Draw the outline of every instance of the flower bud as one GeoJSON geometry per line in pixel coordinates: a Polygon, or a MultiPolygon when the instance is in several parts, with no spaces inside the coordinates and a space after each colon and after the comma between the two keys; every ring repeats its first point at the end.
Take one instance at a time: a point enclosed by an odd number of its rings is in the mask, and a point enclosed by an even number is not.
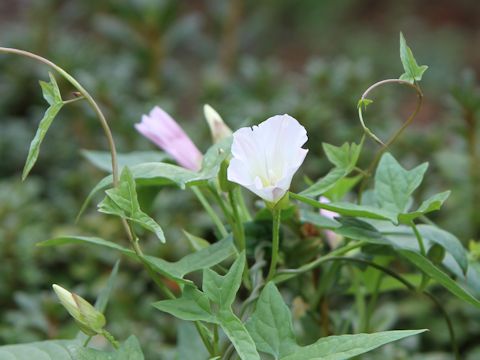
{"type": "Polygon", "coordinates": [[[61,303],[75,320],[83,332],[88,335],[95,335],[103,332],[102,330],[106,323],[104,315],[91,305],[91,304],[81,297],[53,283],[53,289],[55,292],[61,303]]]}
{"type": "Polygon", "coordinates": [[[216,110],[214,110],[210,105],[206,104],[204,106],[204,115],[209,126],[211,133],[214,144],[215,143],[219,142],[219,141],[232,135],[231,129],[226,125],[221,117],[216,110]]]}
{"type": "Polygon", "coordinates": [[[435,244],[428,250],[427,257],[436,265],[440,265],[442,262],[445,256],[445,249],[441,246],[439,244],[435,244]]]}

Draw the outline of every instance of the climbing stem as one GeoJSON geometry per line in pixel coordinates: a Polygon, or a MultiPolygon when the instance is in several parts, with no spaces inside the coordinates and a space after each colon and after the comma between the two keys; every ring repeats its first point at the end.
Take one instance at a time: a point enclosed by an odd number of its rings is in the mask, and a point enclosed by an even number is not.
{"type": "Polygon", "coordinates": [[[279,252],[279,237],[281,218],[281,210],[273,208],[272,213],[273,218],[272,231],[272,243],[271,260],[268,274],[266,282],[272,280],[275,275],[279,252]]]}
{"type": "Polygon", "coordinates": [[[375,155],[372,161],[368,167],[363,173],[364,177],[360,185],[359,192],[359,202],[361,202],[362,193],[365,189],[366,185],[381,157],[386,150],[400,137],[403,132],[413,121],[421,109],[423,102],[423,94],[418,84],[416,83],[411,83],[407,81],[398,79],[385,79],[372,85],[363,93],[359,103],[358,110],[359,119],[366,135],[370,136],[371,138],[381,146],[375,155]],[[368,100],[368,96],[373,90],[387,84],[398,84],[410,87],[416,91],[417,97],[417,102],[416,107],[414,110],[401,126],[385,143],[376,136],[366,125],[363,116],[362,101],[368,100]]]}

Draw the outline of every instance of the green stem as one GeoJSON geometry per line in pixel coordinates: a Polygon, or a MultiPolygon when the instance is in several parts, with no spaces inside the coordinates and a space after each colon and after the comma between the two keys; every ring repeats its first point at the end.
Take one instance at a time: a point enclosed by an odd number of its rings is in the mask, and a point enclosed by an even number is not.
{"type": "Polygon", "coordinates": [[[359,321],[356,332],[361,332],[365,328],[366,322],[366,303],[364,294],[360,282],[356,269],[356,268],[351,267],[352,275],[352,283],[354,290],[355,302],[357,306],[359,321]]]}
{"type": "MultiPolygon", "coordinates": [[[[97,115],[106,137],[111,155],[112,173],[112,180],[114,187],[117,187],[119,183],[119,171],[116,148],[115,145],[111,130],[105,117],[99,106],[85,88],[72,76],[62,68],[51,61],[40,56],[27,51],[12,48],[0,47],[0,52],[19,55],[33,59],[50,67],[56,71],[66,79],[71,85],[77,89],[80,94],[89,104],[97,115]]],[[[133,235],[127,222],[125,219],[120,219],[130,241],[133,242],[133,235]]]]}
{"type": "Polygon", "coordinates": [[[85,340],[83,344],[83,347],[87,347],[93,336],[91,335],[89,335],[85,340]]]}
{"type": "Polygon", "coordinates": [[[245,203],[244,197],[242,196],[241,189],[240,187],[236,187],[233,191],[234,196],[236,204],[239,206],[240,212],[243,222],[251,221],[252,219],[251,215],[245,203]]]}
{"type": "Polygon", "coordinates": [[[212,357],[215,356],[214,350],[202,328],[201,327],[199,322],[197,321],[195,322],[194,322],[196,329],[204,345],[209,353],[212,357]]]}
{"type": "MultiPolygon", "coordinates": [[[[423,256],[427,256],[426,251],[424,244],[423,238],[418,229],[414,221],[411,221],[411,227],[417,239],[418,244],[420,249],[420,251],[423,256]]],[[[421,291],[426,288],[430,279],[428,275],[426,273],[422,272],[422,276],[421,283],[419,287],[419,291],[421,291]]]]}
{"type": "Polygon", "coordinates": [[[233,211],[234,221],[233,228],[235,239],[237,243],[239,251],[245,250],[246,245],[245,241],[245,237],[243,225],[235,198],[233,191],[231,189],[228,193],[230,203],[233,211]]]}
{"type": "Polygon", "coordinates": [[[118,350],[120,346],[119,342],[114,338],[114,336],[105,329],[102,329],[101,335],[103,335],[111,344],[114,348],[114,349],[118,350]]]}
{"type": "Polygon", "coordinates": [[[378,82],[370,86],[362,95],[361,100],[365,100],[371,91],[383,85],[393,83],[408,86],[414,89],[417,94],[417,104],[415,109],[412,113],[402,125],[390,138],[385,144],[375,135],[368,128],[365,124],[363,117],[362,106],[358,106],[358,113],[360,121],[365,133],[369,136],[376,142],[380,144],[381,146],[365,173],[366,173],[360,185],[358,198],[360,202],[367,183],[382,155],[401,135],[406,128],[410,125],[417,115],[421,108],[423,103],[423,94],[418,84],[398,79],[387,79],[378,82]]]}
{"type": "Polygon", "coordinates": [[[330,261],[340,255],[343,255],[353,250],[362,246],[367,242],[363,241],[360,241],[355,243],[339,248],[331,252],[330,253],[315,260],[296,269],[284,269],[277,272],[277,275],[287,275],[287,277],[279,279],[274,282],[279,283],[309,271],[313,269],[326,261],[330,261]]]}
{"type": "Polygon", "coordinates": [[[76,88],[92,107],[99,119],[102,127],[106,136],[111,154],[112,172],[113,181],[114,185],[118,184],[119,175],[118,174],[118,166],[116,149],[112,134],[105,117],[100,108],[93,98],[76,79],[59,66],[47,59],[35,54],[22,50],[11,48],[0,47],[0,52],[21,55],[38,61],[52,68],[65,78],[70,84],[76,88]]]}
{"type": "Polygon", "coordinates": [[[213,197],[221,209],[225,217],[229,223],[232,227],[233,229],[233,225],[234,218],[233,220],[232,210],[228,208],[227,207],[228,204],[226,202],[222,197],[218,188],[218,187],[213,186],[209,186],[208,188],[213,197]]]}
{"type": "Polygon", "coordinates": [[[420,250],[421,254],[424,256],[426,256],[426,250],[424,244],[423,238],[418,230],[417,226],[416,225],[412,220],[410,225],[416,237],[420,250]]]}
{"type": "Polygon", "coordinates": [[[192,192],[196,195],[197,198],[209,215],[217,228],[222,238],[225,238],[228,234],[222,222],[201,191],[198,187],[192,186],[194,187],[191,187],[192,192]]]}
{"type": "MultiPolygon", "coordinates": [[[[231,188],[228,192],[229,199],[233,212],[234,220],[232,224],[235,239],[239,252],[244,252],[244,256],[247,257],[246,251],[246,243],[243,222],[238,209],[233,190],[231,188]]],[[[251,290],[252,287],[250,277],[248,265],[248,261],[245,261],[245,267],[243,273],[243,282],[247,289],[251,290]]]]}
{"type": "Polygon", "coordinates": [[[272,212],[273,221],[272,230],[272,245],[271,260],[268,275],[266,281],[267,283],[272,280],[276,272],[276,268],[278,260],[279,246],[279,236],[281,220],[281,209],[273,209],[272,212]]]}
{"type": "Polygon", "coordinates": [[[376,306],[379,293],[379,291],[383,278],[383,273],[379,273],[375,283],[374,291],[367,307],[367,311],[365,321],[365,325],[362,331],[367,333],[371,330],[369,330],[370,326],[370,321],[373,314],[376,306]]]}
{"type": "Polygon", "coordinates": [[[219,337],[218,326],[219,325],[215,324],[213,326],[213,336],[214,334],[213,343],[213,356],[215,356],[219,355],[219,337]]]}

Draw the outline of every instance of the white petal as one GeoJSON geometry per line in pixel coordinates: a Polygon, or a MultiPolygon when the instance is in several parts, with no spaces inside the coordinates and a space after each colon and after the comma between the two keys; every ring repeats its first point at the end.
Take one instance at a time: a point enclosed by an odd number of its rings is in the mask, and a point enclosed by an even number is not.
{"type": "Polygon", "coordinates": [[[232,154],[233,158],[228,169],[228,176],[229,180],[239,183],[267,201],[274,202],[278,201],[289,189],[293,176],[303,162],[308,151],[301,147],[308,139],[304,128],[293,118],[286,114],[271,117],[264,122],[251,128],[241,128],[233,134],[232,154]]]}

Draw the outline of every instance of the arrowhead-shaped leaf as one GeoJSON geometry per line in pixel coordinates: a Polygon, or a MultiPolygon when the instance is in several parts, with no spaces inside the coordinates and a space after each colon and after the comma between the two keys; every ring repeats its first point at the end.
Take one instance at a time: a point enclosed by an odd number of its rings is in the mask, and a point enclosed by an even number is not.
{"type": "Polygon", "coordinates": [[[52,73],[49,73],[50,81],[49,83],[41,81],[40,83],[45,100],[49,103],[49,106],[40,122],[36,133],[30,145],[29,151],[22,175],[22,180],[24,180],[28,175],[36,162],[38,158],[41,144],[48,130],[56,116],[64,104],[56,81],[52,73]]]}
{"type": "Polygon", "coordinates": [[[316,197],[324,193],[334,187],[338,182],[349,174],[354,168],[358,160],[363,145],[363,141],[359,144],[353,143],[345,143],[340,147],[325,143],[322,144],[323,148],[328,159],[335,167],[329,171],[329,173],[305,190],[301,192],[301,195],[312,197],[316,197]]]}
{"type": "Polygon", "coordinates": [[[400,76],[400,80],[404,80],[413,83],[422,79],[423,74],[429,67],[425,65],[419,66],[416,61],[411,50],[408,46],[404,37],[402,33],[400,33],[400,56],[403,67],[405,72],[400,76]]]}
{"type": "Polygon", "coordinates": [[[128,167],[124,167],[120,178],[120,182],[118,187],[107,190],[105,199],[99,204],[99,211],[105,213],[115,215],[127,219],[136,223],[148,230],[154,232],[161,242],[165,242],[165,239],[163,231],[159,225],[150,217],[141,210],[137,197],[135,181],[128,167]]]}
{"type": "Polygon", "coordinates": [[[241,284],[242,276],[245,265],[245,257],[244,253],[241,253],[228,271],[226,275],[222,276],[210,269],[205,269],[203,273],[203,290],[209,299],[223,308],[231,309],[230,308],[235,298],[237,292],[241,284]]]}
{"type": "Polygon", "coordinates": [[[402,213],[407,211],[407,205],[409,204],[411,195],[418,187],[421,183],[428,167],[428,163],[422,164],[411,170],[407,170],[402,167],[390,153],[385,153],[381,159],[375,174],[375,197],[378,203],[381,208],[396,213],[402,213]]]}

